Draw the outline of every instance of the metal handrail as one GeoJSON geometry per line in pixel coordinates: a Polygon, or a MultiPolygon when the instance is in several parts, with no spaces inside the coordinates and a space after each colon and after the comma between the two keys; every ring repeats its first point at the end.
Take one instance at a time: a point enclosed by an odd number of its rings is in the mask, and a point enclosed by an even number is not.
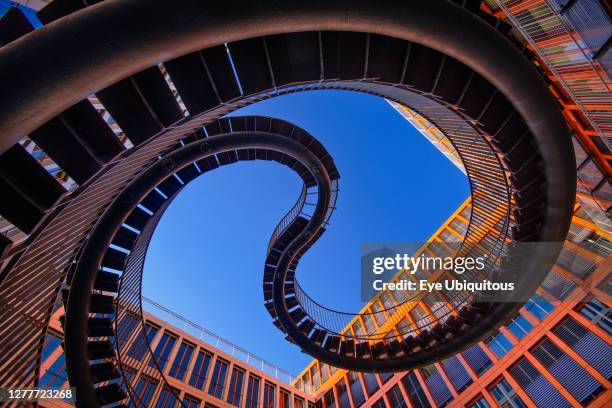
{"type": "Polygon", "coordinates": [[[144,310],[165,321],[172,324],[168,319],[162,318],[161,314],[176,320],[178,324],[176,327],[185,331],[191,334],[210,345],[217,348],[266,373],[288,384],[292,382],[295,376],[287,371],[239,346],[223,337],[214,333],[209,330],[150,299],[142,295],[144,310]]]}
{"type": "MultiPolygon", "coordinates": [[[[512,24],[532,47],[539,57],[555,75],[561,85],[572,99],[588,121],[598,134],[605,134],[599,126],[599,122],[584,105],[589,101],[583,101],[583,96],[577,94],[574,90],[572,86],[565,81],[564,76],[560,73],[556,64],[552,62],[539,46],[525,25],[512,13],[507,4],[507,0],[493,0],[509,19],[512,24]]],[[[556,27],[564,32],[568,36],[579,51],[584,59],[579,62],[588,64],[594,75],[593,78],[599,81],[601,86],[610,94],[610,82],[608,78],[602,77],[602,70],[595,67],[599,64],[588,56],[583,47],[575,38],[575,30],[571,29],[571,25],[568,21],[566,17],[561,15],[559,6],[546,0],[539,6],[546,7],[546,16],[548,20],[555,19],[557,22],[556,27]]],[[[606,137],[602,137],[602,141],[608,149],[608,152],[612,150],[610,142],[606,137]]],[[[534,16],[531,13],[532,18],[536,18],[536,22],[541,20],[541,16],[534,16]]],[[[607,102],[610,102],[609,97],[607,102]]]]}
{"type": "Polygon", "coordinates": [[[298,199],[294,205],[281,220],[277,225],[274,230],[270,239],[267,250],[266,254],[269,254],[271,250],[273,245],[281,234],[286,230],[302,211],[303,208],[306,201],[307,193],[307,188],[305,184],[304,184],[298,199]]]}
{"type": "MultiPolygon", "coordinates": [[[[472,196],[471,213],[477,208],[488,213],[497,208],[503,215],[498,223],[492,226],[477,217],[471,216],[461,246],[454,256],[465,256],[486,236],[481,230],[495,231],[496,240],[487,259],[487,272],[491,274],[495,272],[510,240],[510,227],[512,223],[512,187],[508,181],[509,171],[496,153],[495,147],[488,142],[482,131],[475,126],[458,111],[442,111],[434,104],[415,103],[414,106],[426,106],[420,114],[428,118],[434,126],[438,120],[444,121],[447,128],[454,122],[453,128],[457,133],[454,137],[463,143],[457,145],[456,140],[448,139],[456,150],[462,162],[467,174],[472,196]],[[483,155],[496,165],[495,171],[486,170],[481,166],[483,155]]],[[[387,331],[358,335],[353,335],[347,327],[350,322],[360,316],[369,315],[379,321],[386,321],[393,317],[399,319],[412,310],[414,303],[423,299],[410,298],[373,312],[364,311],[356,313],[339,311],[322,305],[309,296],[299,284],[296,277],[294,285],[297,299],[306,315],[320,328],[331,334],[363,341],[379,340],[395,335],[395,324],[387,331]]],[[[452,312],[474,300],[474,295],[470,294],[457,293],[443,296],[448,303],[454,307],[445,314],[438,314],[438,309],[426,311],[419,321],[415,322],[418,329],[411,326],[399,333],[401,336],[416,335],[417,331],[429,328],[449,317],[452,312]]],[[[326,223],[331,215],[331,210],[326,217],[326,223]]],[[[423,94],[414,98],[427,98],[423,94]]],[[[335,207],[335,195],[331,207],[335,207]]],[[[430,100],[438,104],[439,100],[430,100]]]]}

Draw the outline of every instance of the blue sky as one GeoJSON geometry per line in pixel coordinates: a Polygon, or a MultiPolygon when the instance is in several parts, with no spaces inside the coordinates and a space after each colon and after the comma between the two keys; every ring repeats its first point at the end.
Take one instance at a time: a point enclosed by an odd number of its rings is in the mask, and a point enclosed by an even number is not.
{"type": "MultiPolygon", "coordinates": [[[[359,299],[360,244],[364,242],[399,241],[425,241],[470,194],[465,176],[381,98],[347,91],[326,90],[297,93],[271,99],[242,109],[233,115],[263,115],[281,118],[302,127],[323,143],[334,158],[341,175],[338,207],[325,234],[303,258],[297,270],[297,277],[304,289],[322,304],[344,311],[358,311],[363,305],[359,299]]],[[[288,168],[275,163],[259,161],[238,163],[204,174],[194,181],[178,196],[162,218],[151,243],[146,261],[143,293],[148,297],[269,361],[295,374],[299,373],[311,359],[292,344],[284,340],[284,335],[272,325],[270,316],[263,306],[262,278],[265,253],[271,232],[299,195],[302,181],[288,168]]]]}

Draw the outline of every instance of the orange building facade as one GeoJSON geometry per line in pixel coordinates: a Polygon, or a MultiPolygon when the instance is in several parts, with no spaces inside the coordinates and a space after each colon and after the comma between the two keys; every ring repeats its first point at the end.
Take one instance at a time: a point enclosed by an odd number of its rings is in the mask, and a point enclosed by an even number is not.
{"type": "MultiPolygon", "coordinates": [[[[224,339],[215,335],[153,302],[145,299],[144,304],[146,308],[144,330],[137,319],[128,315],[119,324],[122,334],[127,340],[126,357],[123,361],[123,371],[137,396],[142,406],[169,407],[185,406],[190,408],[201,407],[216,408],[229,407],[261,408],[266,407],[307,408],[315,403],[312,395],[297,389],[290,384],[293,378],[290,374],[224,339]],[[165,381],[160,381],[159,374],[149,358],[148,347],[150,347],[163,373],[165,381]]],[[[58,307],[53,316],[43,348],[41,372],[39,386],[45,388],[63,388],[68,387],[64,356],[62,346],[62,330],[59,317],[65,312],[58,302],[58,307]]],[[[67,407],[72,405],[66,401],[50,400],[39,402],[44,407],[67,407]]]]}
{"type": "MultiPolygon", "coordinates": [[[[612,269],[612,226],[610,219],[612,200],[612,153],[610,149],[612,138],[612,97],[609,75],[611,71],[610,46],[612,36],[609,3],[596,1],[530,0],[487,0],[482,6],[484,10],[511,24],[514,35],[521,40],[557,97],[572,133],[576,155],[578,193],[572,225],[564,248],[555,266],[536,294],[525,305],[517,316],[494,336],[449,359],[406,373],[380,375],[345,372],[314,361],[295,380],[296,387],[312,392],[325,408],[372,406],[377,408],[454,406],[485,407],[576,407],[583,406],[602,407],[612,405],[612,345],[611,279],[612,269]]],[[[422,303],[403,316],[389,316],[385,322],[378,322],[364,314],[346,329],[356,333],[382,331],[407,325],[430,312],[422,303]]],[[[461,169],[461,163],[454,149],[427,120],[408,108],[391,103],[396,110],[461,169]]],[[[434,235],[430,241],[439,243],[460,241],[467,229],[470,211],[467,200],[434,235]]],[[[374,312],[400,301],[385,291],[367,305],[363,312],[374,312]]]]}
{"type": "MultiPolygon", "coordinates": [[[[298,377],[294,384],[299,389],[313,393],[325,408],[344,408],[373,405],[378,408],[455,406],[484,407],[517,407],[608,406],[612,398],[612,370],[610,366],[612,331],[610,287],[610,274],[612,270],[612,236],[602,230],[586,216],[583,206],[577,205],[569,237],[557,263],[538,291],[525,305],[517,316],[494,336],[449,359],[410,372],[378,375],[335,370],[314,360],[298,377]]],[[[364,314],[347,328],[355,333],[386,331],[390,329],[389,322],[394,324],[398,332],[406,332],[400,328],[430,312],[425,304],[416,304],[405,316],[389,316],[387,320],[379,322],[364,314]]],[[[467,200],[429,241],[441,243],[460,240],[468,222],[470,204],[467,200]]],[[[388,292],[383,292],[362,311],[372,312],[401,301],[388,292]]]]}

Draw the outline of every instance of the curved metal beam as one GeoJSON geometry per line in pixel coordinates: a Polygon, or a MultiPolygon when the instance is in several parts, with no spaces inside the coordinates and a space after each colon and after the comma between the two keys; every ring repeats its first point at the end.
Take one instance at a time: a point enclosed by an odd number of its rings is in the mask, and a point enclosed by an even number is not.
{"type": "Polygon", "coordinates": [[[476,16],[447,0],[392,2],[321,0],[303,2],[298,0],[245,2],[241,0],[218,2],[194,0],[107,0],[69,15],[23,37],[0,50],[0,99],[4,102],[0,107],[0,154],[22,137],[86,96],[134,73],[160,62],[201,49],[246,38],[282,33],[315,30],[361,31],[380,34],[416,42],[440,51],[462,62],[483,76],[505,95],[519,112],[534,135],[542,155],[549,187],[547,197],[549,209],[541,237],[545,241],[563,240],[568,229],[575,193],[575,177],[573,149],[565,122],[557,105],[537,71],[512,44],[492,27],[476,16]],[[44,76],[38,71],[41,65],[45,66],[44,76]]]}
{"type": "MultiPolygon", "coordinates": [[[[522,116],[533,134],[542,156],[547,183],[547,200],[546,213],[539,239],[543,241],[559,241],[565,238],[570,221],[575,189],[575,170],[573,166],[573,150],[564,121],[554,100],[534,68],[506,39],[477,17],[446,0],[433,0],[426,2],[381,3],[358,0],[351,2],[315,0],[311,2],[263,0],[259,2],[245,2],[234,0],[222,4],[195,0],[108,0],[68,16],[22,38],[0,50],[0,97],[5,102],[0,108],[0,153],[9,147],[21,137],[84,97],[131,74],[162,61],[197,50],[241,39],[286,32],[314,30],[340,30],[370,32],[404,39],[425,45],[449,55],[471,67],[489,81],[506,96],[522,116]],[[45,75],[39,75],[38,67],[44,63],[46,70],[45,75]]],[[[513,307],[505,305],[505,313],[509,314],[513,307]]]]}
{"type": "Polygon", "coordinates": [[[324,166],[314,153],[298,142],[287,137],[265,132],[237,132],[210,137],[201,142],[195,142],[176,150],[154,164],[122,191],[99,219],[91,235],[84,247],[71,284],[66,313],[64,336],[67,371],[71,386],[76,388],[76,405],[84,407],[94,407],[98,405],[92,380],[87,349],[87,330],[91,297],[95,279],[106,249],[125,220],[142,198],[173,172],[197,160],[227,151],[245,148],[259,148],[277,151],[288,155],[301,162],[314,176],[319,186],[319,197],[315,211],[308,225],[313,236],[319,228],[330,199],[331,182],[324,166]]]}

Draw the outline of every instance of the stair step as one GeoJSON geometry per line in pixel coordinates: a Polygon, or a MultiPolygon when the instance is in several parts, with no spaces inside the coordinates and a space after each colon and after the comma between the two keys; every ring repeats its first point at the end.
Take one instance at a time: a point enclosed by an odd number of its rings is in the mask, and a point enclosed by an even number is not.
{"type": "Polygon", "coordinates": [[[340,341],[340,337],[335,335],[328,335],[323,344],[323,348],[331,352],[335,353],[339,351],[340,341]]]}
{"type": "Polygon", "coordinates": [[[312,342],[320,346],[323,344],[326,335],[326,331],[322,329],[315,329],[310,335],[309,337],[312,342]]]}
{"type": "Polygon", "coordinates": [[[347,340],[342,340],[340,343],[340,348],[339,352],[342,356],[349,357],[354,357],[355,355],[355,343],[353,339],[345,339],[347,340]]]}
{"type": "Polygon", "coordinates": [[[90,304],[90,312],[92,313],[113,314],[115,311],[114,304],[115,298],[111,296],[100,294],[92,294],[90,304]]]}
{"type": "Polygon", "coordinates": [[[94,383],[98,383],[115,379],[120,378],[121,375],[111,362],[103,362],[90,365],[92,380],[94,383]]]}
{"type": "Polygon", "coordinates": [[[95,360],[107,358],[111,358],[114,356],[114,352],[112,344],[109,340],[104,340],[100,341],[88,341],[88,355],[91,360],[95,360]]]}
{"type": "Polygon", "coordinates": [[[91,317],[88,320],[88,328],[87,326],[88,337],[109,337],[114,335],[114,331],[111,318],[91,317]]]}
{"type": "Polygon", "coordinates": [[[126,394],[117,383],[110,384],[104,385],[95,389],[96,396],[100,404],[105,405],[111,404],[128,398],[126,394]]]}
{"type": "Polygon", "coordinates": [[[108,247],[103,258],[101,262],[102,266],[117,270],[123,270],[127,257],[126,253],[111,247],[108,247]]]}
{"type": "Polygon", "coordinates": [[[52,207],[65,192],[63,187],[20,144],[16,144],[0,155],[0,191],[2,191],[2,200],[0,200],[0,214],[14,225],[29,234],[41,219],[45,211],[52,207]]]}
{"type": "Polygon", "coordinates": [[[96,278],[94,282],[94,289],[109,292],[117,293],[119,289],[119,283],[120,275],[107,271],[99,270],[97,273],[96,278]]]}
{"type": "Polygon", "coordinates": [[[307,318],[298,325],[298,327],[302,333],[306,334],[304,335],[309,335],[309,334],[315,326],[314,322],[308,318],[307,318]]]}
{"type": "Polygon", "coordinates": [[[112,244],[118,246],[127,250],[131,250],[138,236],[137,233],[123,226],[122,226],[117,232],[113,238],[112,244]]]}
{"type": "Polygon", "coordinates": [[[361,342],[356,344],[356,358],[361,359],[368,359],[372,358],[372,353],[369,342],[361,342]]]}

